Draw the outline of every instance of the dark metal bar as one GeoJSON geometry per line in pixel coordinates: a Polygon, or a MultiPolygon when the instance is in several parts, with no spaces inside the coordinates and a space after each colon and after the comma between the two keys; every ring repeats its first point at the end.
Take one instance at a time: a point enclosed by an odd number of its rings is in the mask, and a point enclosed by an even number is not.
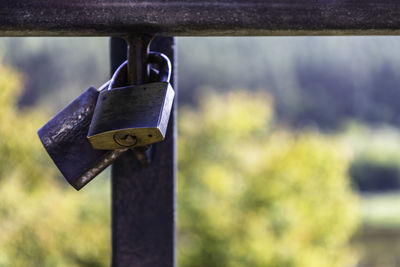
{"type": "Polygon", "coordinates": [[[250,35],[350,35],[400,34],[400,6],[397,0],[239,0],[215,0],[211,1],[191,0],[149,0],[145,1],[131,0],[68,0],[37,0],[33,1],[19,0],[1,0],[0,5],[0,36],[121,36],[127,33],[155,33],[166,36],[233,35],[231,36],[250,35]]]}
{"type": "MultiPolygon", "coordinates": [[[[164,142],[153,145],[152,161],[147,167],[143,167],[138,161],[133,151],[128,151],[113,164],[112,172],[112,267],[175,267],[175,197],[176,165],[175,146],[176,136],[174,108],[170,121],[166,138],[164,142]]],[[[174,64],[174,47],[173,38],[166,38],[158,37],[152,43],[152,50],[162,52],[168,55],[174,64]]],[[[111,53],[115,56],[112,60],[112,66],[116,66],[126,59],[116,49],[125,49],[120,42],[113,38],[111,53]]]]}
{"type": "Polygon", "coordinates": [[[141,35],[130,36],[127,38],[128,46],[128,83],[131,85],[137,84],[141,84],[145,82],[149,74],[148,69],[148,64],[147,59],[149,51],[149,44],[153,38],[153,36],[141,34],[141,35]]]}

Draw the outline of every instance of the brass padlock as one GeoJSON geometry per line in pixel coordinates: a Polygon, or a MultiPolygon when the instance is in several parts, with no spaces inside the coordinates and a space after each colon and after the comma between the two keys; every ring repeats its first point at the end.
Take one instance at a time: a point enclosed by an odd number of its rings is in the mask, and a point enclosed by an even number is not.
{"type": "Polygon", "coordinates": [[[164,140],[175,93],[169,81],[171,74],[171,63],[166,55],[159,53],[151,52],[149,55],[149,61],[153,64],[158,64],[160,81],[140,85],[126,86],[127,68],[127,63],[123,64],[114,74],[110,82],[108,90],[102,91],[98,98],[92,121],[89,128],[88,138],[94,149],[106,150],[110,150],[135,147],[141,147],[164,140]]]}
{"type": "MultiPolygon", "coordinates": [[[[91,87],[86,90],[58,113],[41,128],[38,131],[38,135],[48,154],[67,181],[76,189],[80,189],[116,160],[119,156],[128,149],[108,150],[98,150],[94,149],[88,140],[87,135],[94,111],[97,100],[100,92],[109,87],[109,81],[98,89],[91,87]]],[[[155,68],[150,68],[150,77],[156,78],[160,75],[155,68]]]]}

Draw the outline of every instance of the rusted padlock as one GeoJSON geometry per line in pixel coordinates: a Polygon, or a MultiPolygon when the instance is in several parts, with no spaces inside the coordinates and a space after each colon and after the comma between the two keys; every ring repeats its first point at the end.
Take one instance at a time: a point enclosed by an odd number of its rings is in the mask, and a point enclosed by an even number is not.
{"type": "Polygon", "coordinates": [[[86,90],[57,114],[38,131],[39,138],[53,161],[67,181],[76,189],[79,190],[108,166],[127,149],[110,151],[94,150],[86,138],[87,134],[99,93],[103,89],[108,87],[109,81],[97,90],[93,86],[86,90]]]}

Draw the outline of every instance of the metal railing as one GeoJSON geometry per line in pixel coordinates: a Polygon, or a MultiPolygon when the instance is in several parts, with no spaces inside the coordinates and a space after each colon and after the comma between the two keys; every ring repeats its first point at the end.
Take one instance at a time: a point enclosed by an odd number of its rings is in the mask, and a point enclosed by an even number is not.
{"type": "Polygon", "coordinates": [[[37,0],[33,1],[19,0],[1,0],[0,5],[0,36],[119,36],[129,33],[140,32],[155,33],[165,36],[203,36],[207,35],[220,36],[226,35],[235,36],[260,35],[384,35],[400,34],[400,6],[396,0],[210,0],[206,1],[196,0],[177,0],[173,1],[151,0],[144,1],[122,0],[37,0]]]}
{"type": "MultiPolygon", "coordinates": [[[[396,0],[231,0],[202,1],[198,0],[180,0],[172,1],[150,0],[145,1],[129,0],[39,0],[32,1],[20,0],[1,0],[0,5],[0,36],[107,36],[120,37],[142,33],[160,35],[153,43],[153,49],[165,53],[174,61],[174,47],[173,38],[166,36],[207,36],[303,35],[400,35],[400,6],[396,0]]],[[[176,134],[174,114],[172,115],[166,141],[156,145],[153,162],[147,167],[141,167],[133,153],[126,153],[114,164],[112,172],[112,233],[113,253],[112,266],[170,267],[175,266],[175,202],[176,158],[175,154],[176,134]]],[[[126,44],[122,39],[113,38],[111,42],[111,70],[126,59],[126,44]]]]}

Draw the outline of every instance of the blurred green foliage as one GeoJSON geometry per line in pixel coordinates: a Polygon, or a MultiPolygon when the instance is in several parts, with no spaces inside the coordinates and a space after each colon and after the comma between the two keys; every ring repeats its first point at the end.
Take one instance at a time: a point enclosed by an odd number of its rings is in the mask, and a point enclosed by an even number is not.
{"type": "Polygon", "coordinates": [[[397,128],[391,127],[387,125],[381,125],[380,127],[372,128],[355,122],[347,123],[347,127],[340,134],[342,141],[353,153],[353,160],[349,169],[349,173],[356,189],[362,192],[383,192],[400,190],[400,133],[397,128]]]}
{"type": "MultiPolygon", "coordinates": [[[[179,102],[197,104],[196,98],[201,91],[210,84],[220,92],[224,92],[232,88],[244,87],[250,90],[266,89],[274,98],[276,115],[279,120],[297,127],[315,125],[325,130],[339,129],[344,119],[355,119],[370,124],[384,121],[399,127],[400,123],[398,100],[400,93],[396,86],[400,83],[400,53],[396,53],[400,43],[400,38],[395,36],[374,37],[221,37],[177,38],[178,56],[179,102]]],[[[37,103],[61,107],[66,99],[72,99],[90,85],[99,86],[109,78],[108,38],[59,38],[0,38],[0,48],[4,54],[5,60],[23,72],[26,79],[25,88],[19,105],[32,105],[37,103]]]]}
{"type": "Polygon", "coordinates": [[[398,127],[400,123],[398,100],[400,96],[398,85],[400,81],[400,53],[396,53],[400,42],[399,36],[341,37],[272,37],[210,37],[178,38],[179,66],[180,103],[185,102],[196,103],[196,98],[203,88],[211,84],[220,92],[239,87],[247,88],[251,90],[267,90],[274,98],[276,115],[279,120],[297,127],[315,125],[324,130],[337,130],[346,119],[355,119],[369,124],[387,122],[398,127]]]}
{"type": "Polygon", "coordinates": [[[68,188],[61,186],[56,178],[56,173],[38,139],[35,132],[49,118],[40,112],[31,109],[19,110],[16,104],[21,88],[20,77],[13,71],[0,65],[0,217],[0,267],[77,266],[107,266],[110,255],[110,237],[109,202],[108,204],[109,187],[100,181],[91,184],[92,188],[78,193],[68,188]]]}
{"type": "MultiPolygon", "coordinates": [[[[324,137],[312,131],[301,134],[290,134],[291,129],[271,130],[272,113],[265,102],[260,108],[257,96],[238,93],[228,96],[219,95],[210,98],[224,101],[208,106],[205,99],[196,112],[186,108],[181,119],[179,192],[180,262],[186,266],[254,266],[268,258],[284,262],[283,266],[300,266],[297,252],[326,258],[322,266],[336,266],[330,260],[340,253],[356,216],[346,221],[334,247],[325,227],[332,227],[333,234],[339,231],[340,225],[331,225],[342,219],[337,207],[347,200],[350,206],[344,209],[344,219],[353,205],[353,199],[345,200],[349,192],[342,194],[344,170],[349,164],[339,153],[354,152],[350,173],[359,189],[373,187],[384,180],[399,184],[400,136],[398,130],[373,130],[363,127],[355,127],[352,132],[340,134],[348,150],[344,151],[331,137],[324,137]],[[239,115],[240,106],[251,111],[256,117],[246,115],[240,124],[235,124],[232,116],[221,117],[227,110],[239,115]],[[341,188],[330,191],[328,184],[319,185],[321,177],[328,177],[329,184],[336,174],[341,188]],[[244,96],[235,109],[229,106],[238,94],[244,96]],[[338,216],[324,226],[328,211],[338,216]],[[330,162],[329,155],[341,159],[330,162]],[[219,125],[209,126],[218,119],[219,125]],[[249,101],[259,107],[256,111],[249,101]],[[323,193],[329,197],[321,200],[323,193]]],[[[34,133],[50,117],[28,107],[38,103],[59,109],[91,84],[98,86],[108,78],[108,38],[64,38],[1,38],[0,47],[4,54],[4,60],[22,72],[22,78],[8,69],[0,67],[0,240],[0,266],[108,266],[110,253],[109,184],[98,178],[79,193],[67,188],[57,173],[34,133]],[[21,80],[25,88],[21,94],[21,80]],[[16,108],[15,102],[24,110],[16,108]]],[[[400,42],[399,37],[315,37],[203,38],[178,38],[179,68],[179,103],[197,104],[199,95],[210,84],[220,93],[239,87],[268,91],[274,98],[277,120],[295,127],[307,125],[338,130],[345,119],[356,119],[374,126],[380,120],[399,126],[399,81],[400,53],[394,53],[400,42]]],[[[398,225],[397,195],[362,195],[363,221],[368,225],[398,225]]],[[[372,258],[384,258],[377,266],[387,265],[389,246],[396,258],[398,238],[392,243],[384,243],[380,249],[368,248],[364,254],[372,258]]],[[[360,244],[365,245],[364,239],[374,231],[364,228],[360,244]]],[[[376,234],[382,240],[400,235],[391,233],[386,235],[376,234]]],[[[276,266],[271,259],[265,266],[276,266]]]]}
{"type": "Polygon", "coordinates": [[[25,38],[0,38],[0,49],[4,57],[5,63],[11,65],[23,74],[24,82],[23,91],[18,101],[19,106],[32,106],[37,104],[49,106],[54,109],[60,108],[73,99],[91,85],[98,87],[107,80],[109,76],[109,67],[108,38],[94,37],[89,38],[77,37],[52,37],[42,38],[27,37],[25,38]]]}
{"type": "Polygon", "coordinates": [[[270,98],[261,93],[250,94],[243,90],[220,95],[209,93],[202,98],[198,110],[184,108],[180,110],[179,175],[178,183],[179,199],[178,211],[179,219],[179,262],[182,267],[222,266],[226,267],[247,266],[279,267],[288,266],[304,267],[337,266],[350,266],[354,258],[346,245],[357,224],[357,200],[350,188],[347,173],[349,159],[345,149],[332,138],[325,137],[311,130],[295,134],[285,129],[274,130],[271,126],[273,117],[270,98]]]}
{"type": "Polygon", "coordinates": [[[359,191],[364,192],[382,192],[400,190],[400,166],[389,161],[385,162],[377,161],[377,160],[362,156],[362,157],[355,159],[350,168],[349,172],[355,186],[359,191]]]}
{"type": "MultiPolygon", "coordinates": [[[[209,93],[202,98],[198,111],[187,108],[181,109],[179,155],[179,264],[184,267],[223,266],[255,266],[292,267],[348,266],[354,259],[347,243],[357,224],[357,201],[349,186],[346,174],[349,159],[336,141],[312,131],[292,135],[288,129],[273,130],[273,116],[271,99],[262,93],[248,94],[244,90],[221,95],[209,93]]],[[[19,110],[16,104],[21,87],[19,75],[9,69],[0,67],[0,191],[0,267],[61,266],[108,266],[110,257],[110,231],[109,186],[99,178],[79,193],[55,179],[56,172],[35,134],[36,130],[48,119],[42,113],[31,109],[19,110]]]]}

